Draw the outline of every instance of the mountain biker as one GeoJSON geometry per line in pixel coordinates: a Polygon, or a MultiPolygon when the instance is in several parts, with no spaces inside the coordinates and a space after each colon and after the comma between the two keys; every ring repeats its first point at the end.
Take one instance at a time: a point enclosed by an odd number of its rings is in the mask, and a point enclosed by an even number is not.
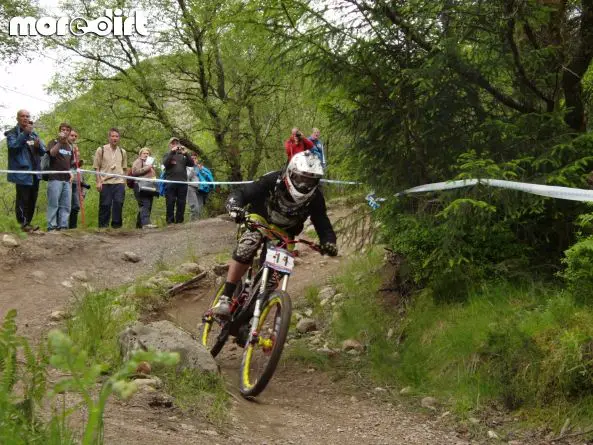
{"type": "MultiPolygon", "coordinates": [[[[308,151],[294,154],[284,170],[268,173],[255,182],[234,191],[227,201],[227,210],[237,223],[243,222],[246,214],[244,208],[249,205],[250,212],[261,216],[269,223],[273,224],[286,231],[290,236],[296,237],[302,230],[306,220],[309,216],[319,237],[321,248],[320,253],[332,256],[337,256],[336,235],[327,214],[325,200],[318,187],[323,171],[319,158],[308,151]]],[[[223,291],[217,305],[213,307],[213,314],[227,318],[230,314],[230,302],[238,284],[252,262],[260,245],[263,241],[263,235],[257,230],[246,230],[239,240],[233,254],[223,291]]]]}

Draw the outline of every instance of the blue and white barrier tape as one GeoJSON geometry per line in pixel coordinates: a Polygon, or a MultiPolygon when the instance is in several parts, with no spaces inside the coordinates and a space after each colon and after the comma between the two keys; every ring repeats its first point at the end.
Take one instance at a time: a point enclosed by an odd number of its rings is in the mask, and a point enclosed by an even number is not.
{"type": "MultiPolygon", "coordinates": [[[[556,186],[544,185],[494,179],[468,179],[427,184],[410,188],[394,195],[398,197],[408,194],[441,191],[473,186],[480,184],[506,189],[515,190],[542,196],[560,199],[585,202],[593,202],[593,190],[556,186]]],[[[165,180],[157,178],[146,178],[98,172],[92,170],[78,169],[77,172],[81,173],[94,174],[131,180],[196,185],[202,184],[217,185],[238,185],[251,183],[255,181],[183,181],[165,180]]],[[[32,171],[10,170],[0,170],[0,173],[4,173],[45,175],[50,174],[64,174],[64,171],[32,171]]],[[[362,183],[355,181],[350,181],[323,179],[323,182],[331,184],[361,185],[362,183]]],[[[385,198],[378,198],[372,193],[366,197],[372,207],[376,208],[378,203],[382,202],[385,198]]]]}
{"type": "Polygon", "coordinates": [[[593,190],[556,186],[544,185],[494,179],[468,179],[454,181],[434,183],[419,186],[408,189],[398,193],[394,196],[399,196],[407,194],[440,191],[472,186],[479,184],[500,188],[520,191],[541,196],[567,200],[586,202],[593,201],[593,190]]]}
{"type": "MultiPolygon", "coordinates": [[[[247,181],[192,181],[194,182],[186,181],[168,180],[157,178],[148,178],[124,175],[93,171],[95,170],[78,169],[77,172],[82,173],[86,173],[96,175],[113,177],[125,179],[130,179],[136,181],[140,181],[157,182],[179,184],[198,185],[202,184],[215,185],[241,185],[255,182],[251,180],[247,181]]],[[[64,171],[32,171],[10,170],[0,170],[1,173],[41,175],[64,174],[70,172],[74,173],[74,170],[64,171]]],[[[323,179],[321,181],[325,183],[336,184],[344,184],[351,185],[360,184],[360,182],[323,179]]]]}

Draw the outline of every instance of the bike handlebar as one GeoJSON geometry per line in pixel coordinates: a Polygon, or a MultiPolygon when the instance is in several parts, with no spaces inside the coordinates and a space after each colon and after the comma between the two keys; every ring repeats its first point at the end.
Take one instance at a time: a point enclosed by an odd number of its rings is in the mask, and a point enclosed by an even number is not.
{"type": "Polygon", "coordinates": [[[273,235],[286,246],[290,244],[295,244],[300,243],[306,245],[313,250],[320,252],[322,247],[318,244],[301,238],[296,239],[292,239],[284,235],[273,228],[256,220],[250,218],[247,215],[244,222],[249,229],[265,229],[273,235]]]}

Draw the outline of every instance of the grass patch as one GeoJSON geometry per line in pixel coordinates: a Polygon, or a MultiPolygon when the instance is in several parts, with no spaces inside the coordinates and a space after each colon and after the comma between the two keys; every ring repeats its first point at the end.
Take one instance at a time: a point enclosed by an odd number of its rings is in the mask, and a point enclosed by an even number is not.
{"type": "Polygon", "coordinates": [[[69,336],[77,346],[88,353],[90,360],[104,364],[110,369],[118,367],[121,363],[118,341],[118,336],[131,322],[136,320],[138,315],[135,309],[131,306],[122,304],[123,300],[119,297],[120,293],[116,289],[92,293],[88,293],[77,299],[71,311],[71,316],[66,322],[66,329],[69,336]]]}
{"type": "Polygon", "coordinates": [[[229,408],[229,397],[225,387],[224,380],[220,376],[209,373],[203,373],[195,370],[185,369],[181,371],[177,370],[167,370],[162,377],[166,392],[175,398],[176,405],[182,410],[187,413],[193,414],[204,413],[209,421],[219,426],[225,423],[229,408]]]}
{"type": "Polygon", "coordinates": [[[215,262],[219,264],[222,263],[226,264],[231,258],[231,254],[232,253],[224,251],[226,252],[223,252],[216,254],[214,258],[215,262]]]}
{"type": "Polygon", "coordinates": [[[294,361],[316,369],[324,371],[330,370],[331,359],[327,355],[311,349],[306,340],[301,339],[291,341],[290,346],[284,349],[281,359],[281,363],[283,366],[294,361]]]}
{"type": "Polygon", "coordinates": [[[488,283],[470,293],[466,302],[437,303],[429,291],[418,292],[403,319],[386,306],[377,293],[382,279],[376,272],[381,262],[381,252],[373,252],[350,263],[336,280],[337,286],[347,297],[332,319],[331,333],[337,342],[354,337],[366,346],[366,353],[362,355],[360,371],[376,384],[394,387],[412,386],[414,394],[435,396],[457,414],[464,416],[496,405],[525,415],[529,422],[543,423],[558,430],[569,416],[573,425],[587,426],[593,412],[593,311],[576,303],[568,293],[547,283],[532,282],[526,283],[494,282],[488,283]],[[391,327],[395,334],[389,340],[386,334],[391,327]]]}
{"type": "Polygon", "coordinates": [[[376,250],[347,264],[342,275],[336,278],[336,284],[340,292],[347,296],[344,301],[336,310],[331,323],[331,331],[336,341],[340,342],[347,339],[355,339],[361,342],[366,348],[366,354],[362,356],[363,360],[368,362],[365,367],[370,378],[381,384],[396,384],[393,378],[397,355],[395,343],[387,338],[388,329],[396,327],[399,319],[380,303],[377,297],[377,292],[381,285],[381,278],[377,271],[382,263],[382,252],[376,250]]]}
{"type": "Polygon", "coordinates": [[[312,309],[315,316],[319,315],[321,312],[321,306],[319,296],[320,287],[315,285],[307,286],[304,290],[304,300],[306,303],[304,306],[312,309]]]}

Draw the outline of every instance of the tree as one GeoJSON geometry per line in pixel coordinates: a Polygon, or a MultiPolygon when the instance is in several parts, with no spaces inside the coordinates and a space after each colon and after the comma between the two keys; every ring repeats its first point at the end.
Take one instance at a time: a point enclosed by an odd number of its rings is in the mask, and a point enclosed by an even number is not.
{"type": "Polygon", "coordinates": [[[8,34],[10,20],[14,17],[19,17],[36,16],[38,11],[36,0],[3,0],[0,4],[0,27],[3,31],[0,35],[0,60],[8,62],[15,62],[21,57],[25,57],[28,53],[37,43],[34,39],[27,37],[12,36],[8,34]]]}
{"type": "MultiPolygon", "coordinates": [[[[240,1],[196,1],[179,0],[171,1],[125,3],[129,7],[141,7],[160,19],[157,25],[153,23],[146,38],[119,36],[108,38],[92,37],[55,39],[53,43],[92,62],[81,67],[76,77],[85,80],[78,85],[70,79],[62,79],[60,88],[67,93],[88,91],[89,86],[109,85],[100,96],[104,107],[108,105],[113,115],[141,126],[147,121],[160,126],[163,134],[178,135],[186,146],[226,165],[231,180],[241,180],[246,173],[250,178],[257,172],[261,159],[271,152],[282,153],[276,139],[287,109],[285,97],[290,93],[296,97],[300,94],[297,83],[282,66],[273,60],[274,48],[263,29],[251,24],[257,11],[246,11],[240,1]]],[[[92,6],[81,0],[66,4],[68,10],[92,16],[108,6],[106,2],[93,2],[92,6]]]]}

